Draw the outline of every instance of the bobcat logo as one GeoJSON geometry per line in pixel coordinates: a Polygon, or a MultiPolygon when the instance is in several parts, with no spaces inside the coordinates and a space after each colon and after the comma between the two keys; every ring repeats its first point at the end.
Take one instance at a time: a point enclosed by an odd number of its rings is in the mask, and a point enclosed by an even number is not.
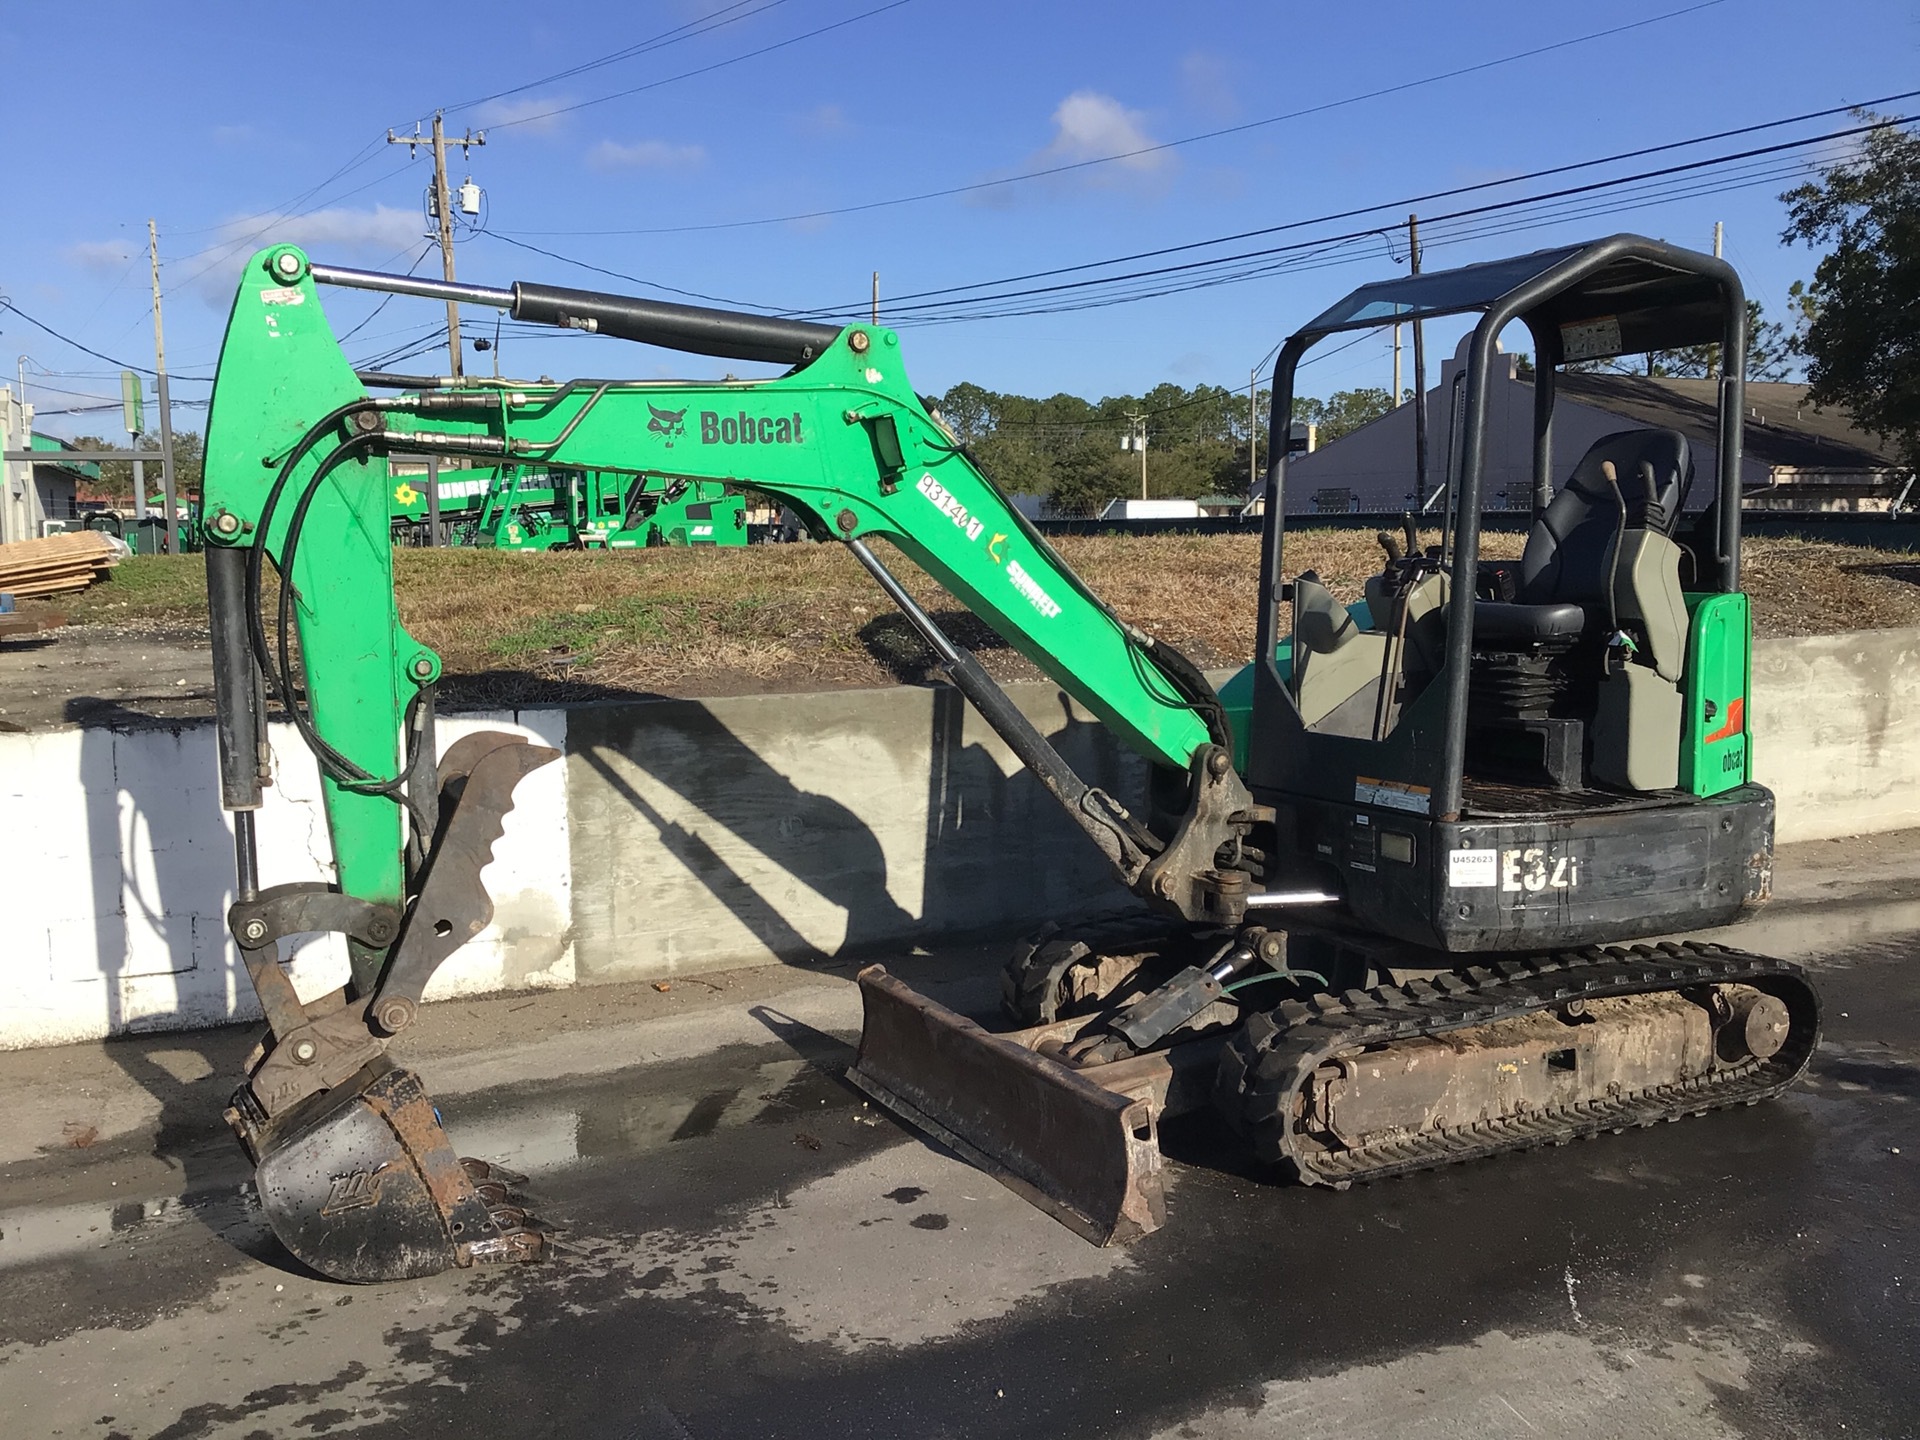
{"type": "Polygon", "coordinates": [[[663,436],[667,448],[672,448],[674,440],[684,434],[686,407],[676,411],[664,410],[649,403],[648,408],[652,417],[647,427],[648,431],[663,436]]]}
{"type": "Polygon", "coordinates": [[[385,1164],[368,1171],[355,1171],[332,1179],[328,1197],[320,1212],[322,1216],[330,1216],[356,1209],[374,1206],[378,1203],[380,1186],[385,1164]]]}

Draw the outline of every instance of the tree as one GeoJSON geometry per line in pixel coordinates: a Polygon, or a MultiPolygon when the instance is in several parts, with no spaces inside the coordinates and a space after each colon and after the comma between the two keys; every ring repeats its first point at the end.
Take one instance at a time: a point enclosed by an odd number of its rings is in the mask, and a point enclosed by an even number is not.
{"type": "MultiPolygon", "coordinates": [[[[1720,374],[1720,346],[1717,341],[1674,349],[1648,352],[1643,355],[1574,363],[1567,368],[1578,371],[1600,371],[1660,378],[1712,378],[1720,374]]],[[[1778,381],[1788,379],[1793,367],[1793,344],[1785,325],[1766,318],[1760,302],[1751,298],[1746,301],[1748,321],[1747,379],[1757,381],[1778,381]]],[[[1532,379],[1532,366],[1529,359],[1520,378],[1532,379]]]]}
{"type": "MultiPolygon", "coordinates": [[[[1222,386],[1161,383],[1141,395],[1112,395],[1094,402],[1062,392],[1043,399],[995,392],[964,381],[950,388],[937,402],[943,417],[983,468],[1005,493],[1043,495],[1063,514],[1094,514],[1112,499],[1140,495],[1139,455],[1120,449],[1122,438],[1134,432],[1131,416],[1144,415],[1148,439],[1147,494],[1154,498],[1200,498],[1212,494],[1245,495],[1248,484],[1248,439],[1257,432],[1264,457],[1269,393],[1261,391],[1251,419],[1246,394],[1222,386]]],[[[1338,392],[1325,402],[1307,396],[1296,401],[1295,417],[1319,424],[1322,443],[1354,430],[1392,409],[1391,397],[1382,388],[1338,392]]]]}
{"type": "Polygon", "coordinates": [[[993,393],[969,382],[959,382],[938,399],[939,412],[963,444],[971,444],[993,431],[1000,397],[993,393]]]}
{"type": "Polygon", "coordinates": [[[1096,515],[1108,500],[1131,493],[1138,485],[1138,463],[1133,456],[1118,451],[1109,435],[1096,432],[1081,435],[1054,461],[1050,486],[1047,493],[1054,508],[1064,514],[1096,515]]]}
{"type": "MultiPolygon", "coordinates": [[[[1783,324],[1766,318],[1759,300],[1747,299],[1748,339],[1746,379],[1758,381],[1786,380],[1792,368],[1791,340],[1783,324]]],[[[1653,352],[1644,357],[1648,376],[1682,378],[1714,378],[1720,374],[1720,344],[1707,343],[1673,350],[1653,352]]]]}
{"type": "Polygon", "coordinates": [[[1871,132],[1854,156],[1826,168],[1819,179],[1783,194],[1791,219],[1782,239],[1831,250],[1817,262],[1811,285],[1795,296],[1804,303],[1804,323],[1796,339],[1796,350],[1808,358],[1809,397],[1814,404],[1845,407],[1856,424],[1894,445],[1906,465],[1920,468],[1920,137],[1892,128],[1871,132]]]}
{"type": "MultiPolygon", "coordinates": [[[[198,497],[202,485],[204,448],[202,436],[197,432],[175,431],[172,436],[177,497],[184,499],[198,497]]],[[[99,464],[99,489],[116,504],[131,504],[133,468],[131,461],[106,461],[99,464]]],[[[127,446],[95,436],[79,436],[72,442],[81,449],[127,451],[127,446]]],[[[143,479],[150,496],[159,494],[162,480],[159,462],[147,462],[143,479]]],[[[158,449],[158,434],[143,438],[143,449],[158,449]]]]}
{"type": "Polygon", "coordinates": [[[1324,446],[1389,413],[1394,407],[1390,392],[1383,388],[1371,387],[1334,393],[1325,403],[1313,397],[1295,397],[1293,404],[1293,420],[1315,425],[1317,429],[1316,443],[1324,446]]]}

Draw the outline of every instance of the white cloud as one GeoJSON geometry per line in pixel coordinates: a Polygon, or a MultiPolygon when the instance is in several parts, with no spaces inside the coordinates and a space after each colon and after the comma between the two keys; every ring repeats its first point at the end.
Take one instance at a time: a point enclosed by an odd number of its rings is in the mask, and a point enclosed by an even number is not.
{"type": "Polygon", "coordinates": [[[573,103],[572,97],[563,95],[513,97],[488,101],[477,108],[473,119],[476,129],[512,125],[522,134],[545,135],[556,132],[566,119],[566,115],[550,113],[573,103]]]}
{"type": "Polygon", "coordinates": [[[221,240],[235,247],[260,248],[271,244],[292,243],[310,250],[356,251],[375,250],[387,252],[410,247],[424,238],[427,226],[421,210],[392,207],[381,204],[369,210],[329,208],[294,216],[253,215],[228,222],[221,227],[221,240]]]}
{"type": "Polygon", "coordinates": [[[1171,162],[1169,152],[1136,153],[1157,143],[1145,132],[1143,112],[1126,109],[1117,99],[1090,89],[1072,93],[1058,105],[1052,118],[1057,130],[1051,143],[1034,158],[1039,165],[1070,163],[1123,155],[1127,158],[1112,161],[1113,167],[1138,174],[1161,170],[1171,162]]]}
{"type": "Polygon", "coordinates": [[[626,169],[659,169],[690,168],[703,164],[707,156],[704,147],[697,144],[680,144],[659,140],[645,140],[628,143],[622,143],[604,139],[587,154],[586,162],[590,168],[600,171],[610,171],[626,169]]]}
{"type": "MultiPolygon", "coordinates": [[[[296,216],[261,213],[237,217],[222,223],[205,259],[192,259],[185,278],[204,301],[217,309],[229,303],[240,264],[253,251],[284,243],[299,245],[323,261],[345,258],[381,263],[426,241],[427,223],[421,210],[378,205],[369,210],[334,207],[296,216]]],[[[174,283],[184,283],[176,271],[174,283]]]]}
{"type": "Polygon", "coordinates": [[[1140,193],[1158,193],[1176,165],[1172,151],[1151,149],[1157,143],[1146,130],[1144,113],[1128,109],[1113,97],[1094,90],[1078,90],[1067,96],[1053,111],[1054,136],[1044,148],[1030,155],[1017,170],[985,176],[989,182],[1070,166],[1083,167],[1025,184],[992,184],[969,195],[969,203],[997,208],[1013,206],[1037,187],[1056,196],[1069,190],[1124,189],[1140,193]]]}
{"type": "Polygon", "coordinates": [[[123,268],[136,255],[132,243],[124,240],[84,241],[72,243],[65,248],[64,256],[72,264],[81,269],[102,274],[112,274],[123,268]]]}

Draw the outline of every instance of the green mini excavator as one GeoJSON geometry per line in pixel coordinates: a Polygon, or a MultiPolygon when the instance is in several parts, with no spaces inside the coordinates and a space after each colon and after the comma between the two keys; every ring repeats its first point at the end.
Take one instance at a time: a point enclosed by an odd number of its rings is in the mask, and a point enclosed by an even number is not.
{"type": "Polygon", "coordinates": [[[1277,446],[1267,472],[1255,655],[1218,691],[1188,658],[1117,616],[1075,575],[909,386],[896,335],[523,283],[500,289],[340,269],[279,245],[248,260],[224,343],[208,427],[204,515],[223,804],[236,813],[237,893],[228,919],[268,1023],[229,1112],[272,1227],[295,1257],[336,1279],[378,1280],[539,1255],[543,1231],[514,1204],[510,1177],[455,1155],[421,1079],[388,1056],[387,1041],[414,1023],[430,975],[492,915],[481,875],[523,777],[557,755],[502,731],[435,745],[436,656],[401,627],[392,585],[390,462],[430,456],[753,486],[847,548],[925,640],[944,671],[1138,897],[1137,917],[1093,930],[1051,929],[1017,947],[1004,976],[1009,1028],[989,1031],[870,967],[859,975],[866,1017],[853,1083],[1095,1242],[1127,1241],[1162,1223],[1160,1121],[1215,1104],[1277,1175],[1331,1187],[1756,1101],[1793,1083],[1818,1041],[1818,997],[1794,965],[1675,936],[1731,923],[1768,896],[1773,799],[1751,779],[1748,609],[1739,585],[1744,294],[1735,271],[1715,258],[1625,236],[1362,286],[1285,342],[1274,370],[1272,434],[1286,434],[1296,368],[1313,345],[1344,332],[1451,315],[1471,316],[1438,546],[1382,533],[1383,567],[1352,605],[1286,564],[1286,451],[1277,446]],[[461,380],[389,394],[344,359],[318,297],[323,284],[430,297],[704,356],[785,366],[763,381],[461,380]],[[1554,451],[1555,373],[1567,362],[1710,342],[1722,347],[1717,443],[1699,468],[1688,436],[1655,428],[1605,435],[1565,467],[1554,451]],[[876,540],[920,567],[1153,765],[1151,794],[1121,798],[1088,785],[896,579],[876,540]],[[1532,528],[1517,563],[1480,559],[1496,337],[1517,322],[1534,343],[1532,528]],[[262,885],[256,848],[270,698],[284,711],[321,771],[335,880],[262,885]],[[281,938],[342,932],[352,975],[338,992],[302,999],[277,960],[281,938]]]}

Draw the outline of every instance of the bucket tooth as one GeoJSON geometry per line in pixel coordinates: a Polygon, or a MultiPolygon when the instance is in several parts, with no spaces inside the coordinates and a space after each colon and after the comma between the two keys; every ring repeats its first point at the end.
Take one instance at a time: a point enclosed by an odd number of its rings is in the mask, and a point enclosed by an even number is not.
{"type": "Polygon", "coordinates": [[[860,1052],[847,1077],[880,1104],[1097,1245],[1126,1243],[1157,1230],[1164,1221],[1164,1189],[1156,1129],[1158,1105],[1150,1092],[1119,1092],[1008,1037],[998,1036],[908,987],[876,964],[857,975],[865,1010],[860,1052]]]}

